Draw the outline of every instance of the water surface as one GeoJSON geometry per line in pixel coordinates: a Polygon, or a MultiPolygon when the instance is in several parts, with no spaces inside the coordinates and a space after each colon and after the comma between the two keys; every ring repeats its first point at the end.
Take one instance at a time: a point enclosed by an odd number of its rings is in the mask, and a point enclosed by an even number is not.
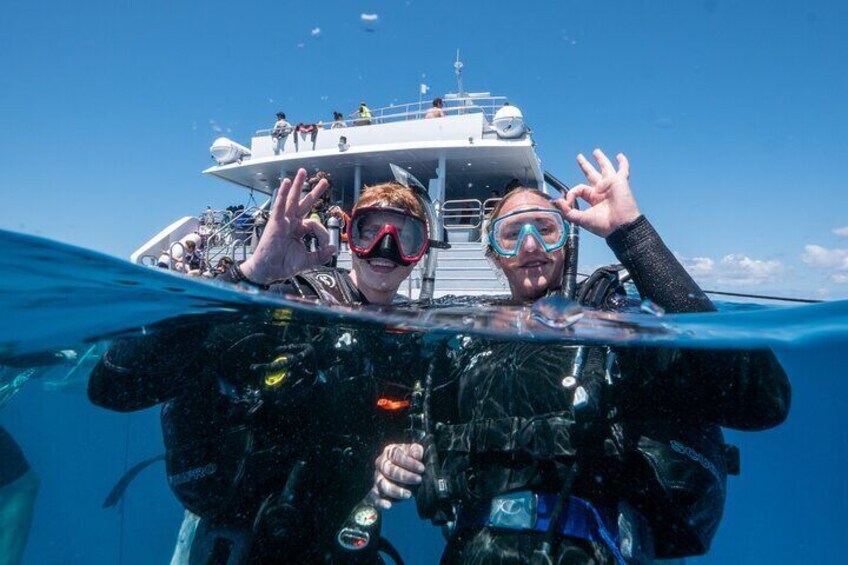
{"type": "MultiPolygon", "coordinates": [[[[758,433],[728,432],[728,439],[742,449],[742,475],[730,478],[726,514],[709,556],[690,560],[696,563],[839,563],[843,560],[841,546],[848,521],[848,433],[844,424],[848,395],[844,368],[848,343],[848,301],[789,307],[720,302],[720,313],[678,316],[642,314],[611,316],[588,312],[573,325],[558,328],[559,315],[568,316],[568,304],[553,303],[542,318],[528,308],[486,308],[462,306],[426,313],[326,309],[312,304],[235,291],[230,288],[140,267],[103,255],[41,239],[0,231],[0,243],[7,252],[0,256],[2,272],[15,274],[0,279],[0,357],[69,348],[85,352],[94,344],[168,318],[205,316],[212,322],[254,308],[287,309],[310,324],[351,323],[377,329],[486,334],[521,340],[719,348],[772,346],[793,382],[793,405],[788,421],[777,429],[758,433]]],[[[25,563],[143,564],[168,562],[183,513],[168,488],[161,463],[143,472],[130,487],[119,509],[101,509],[104,497],[129,465],[163,452],[157,407],[126,416],[90,406],[84,394],[86,366],[68,378],[58,369],[28,382],[0,410],[0,421],[19,442],[42,481],[25,563]]],[[[385,532],[410,563],[435,563],[442,544],[439,531],[417,520],[412,504],[400,505],[387,515],[385,532]]]]}

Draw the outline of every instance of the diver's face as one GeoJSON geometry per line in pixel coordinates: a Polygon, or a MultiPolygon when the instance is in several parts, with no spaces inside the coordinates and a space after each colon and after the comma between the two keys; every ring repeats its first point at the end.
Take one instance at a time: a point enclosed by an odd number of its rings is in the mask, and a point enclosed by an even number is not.
{"type": "MultiPolygon", "coordinates": [[[[535,237],[525,237],[521,243],[517,254],[512,257],[506,257],[495,254],[496,262],[508,280],[513,298],[520,301],[532,300],[561,285],[564,260],[564,248],[547,253],[535,237]]],[[[499,213],[499,217],[518,211],[532,209],[556,209],[550,201],[534,193],[520,193],[507,201],[499,213]]]]}
{"type": "Polygon", "coordinates": [[[384,258],[362,259],[353,253],[352,260],[352,268],[355,274],[355,281],[358,289],[373,302],[372,294],[395,294],[403,281],[409,276],[414,268],[415,264],[404,266],[384,258]]]}
{"type": "MultiPolygon", "coordinates": [[[[356,253],[352,253],[352,277],[358,289],[373,303],[390,303],[401,284],[412,272],[418,261],[408,265],[404,265],[386,257],[375,257],[365,258],[361,257],[356,253]]],[[[391,223],[392,218],[383,216],[379,213],[363,216],[364,224],[359,226],[359,232],[365,236],[376,236],[387,223],[391,223]]],[[[414,242],[407,241],[408,232],[412,226],[404,226],[402,221],[399,225],[395,225],[400,241],[395,241],[395,245],[405,246],[406,251],[412,255],[412,249],[420,245],[419,238],[414,242]]]]}

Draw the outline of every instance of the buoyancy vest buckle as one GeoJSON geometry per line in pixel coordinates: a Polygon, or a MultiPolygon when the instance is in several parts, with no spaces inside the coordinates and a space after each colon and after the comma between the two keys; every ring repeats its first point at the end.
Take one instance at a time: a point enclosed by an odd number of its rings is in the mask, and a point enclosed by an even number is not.
{"type": "Polygon", "coordinates": [[[262,374],[261,381],[262,387],[268,389],[275,388],[287,383],[290,369],[302,363],[306,358],[314,353],[314,347],[309,344],[291,344],[274,348],[274,355],[277,355],[273,360],[267,363],[255,363],[250,366],[251,371],[262,374]]]}
{"type": "Polygon", "coordinates": [[[488,522],[491,527],[518,530],[527,530],[534,529],[537,519],[538,495],[531,491],[519,491],[498,496],[492,499],[489,514],[488,522]]]}

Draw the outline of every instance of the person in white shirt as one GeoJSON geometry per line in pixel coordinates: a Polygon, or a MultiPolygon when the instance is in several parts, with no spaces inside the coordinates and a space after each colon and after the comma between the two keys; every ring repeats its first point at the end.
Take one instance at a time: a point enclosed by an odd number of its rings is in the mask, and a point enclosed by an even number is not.
{"type": "Polygon", "coordinates": [[[292,130],[292,125],[286,120],[286,116],[284,112],[279,112],[276,114],[277,120],[272,130],[271,135],[274,140],[274,153],[278,154],[284,151],[285,142],[292,130]]]}

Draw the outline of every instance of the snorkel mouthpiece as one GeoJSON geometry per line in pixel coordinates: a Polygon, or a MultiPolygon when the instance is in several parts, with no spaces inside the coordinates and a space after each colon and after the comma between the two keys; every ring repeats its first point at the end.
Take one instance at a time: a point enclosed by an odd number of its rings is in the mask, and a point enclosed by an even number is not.
{"type": "Polygon", "coordinates": [[[411,265],[413,262],[404,259],[400,252],[398,245],[394,237],[390,233],[386,233],[381,239],[378,244],[373,247],[369,253],[357,254],[361,259],[386,259],[392,261],[397,264],[405,267],[411,265]]]}

